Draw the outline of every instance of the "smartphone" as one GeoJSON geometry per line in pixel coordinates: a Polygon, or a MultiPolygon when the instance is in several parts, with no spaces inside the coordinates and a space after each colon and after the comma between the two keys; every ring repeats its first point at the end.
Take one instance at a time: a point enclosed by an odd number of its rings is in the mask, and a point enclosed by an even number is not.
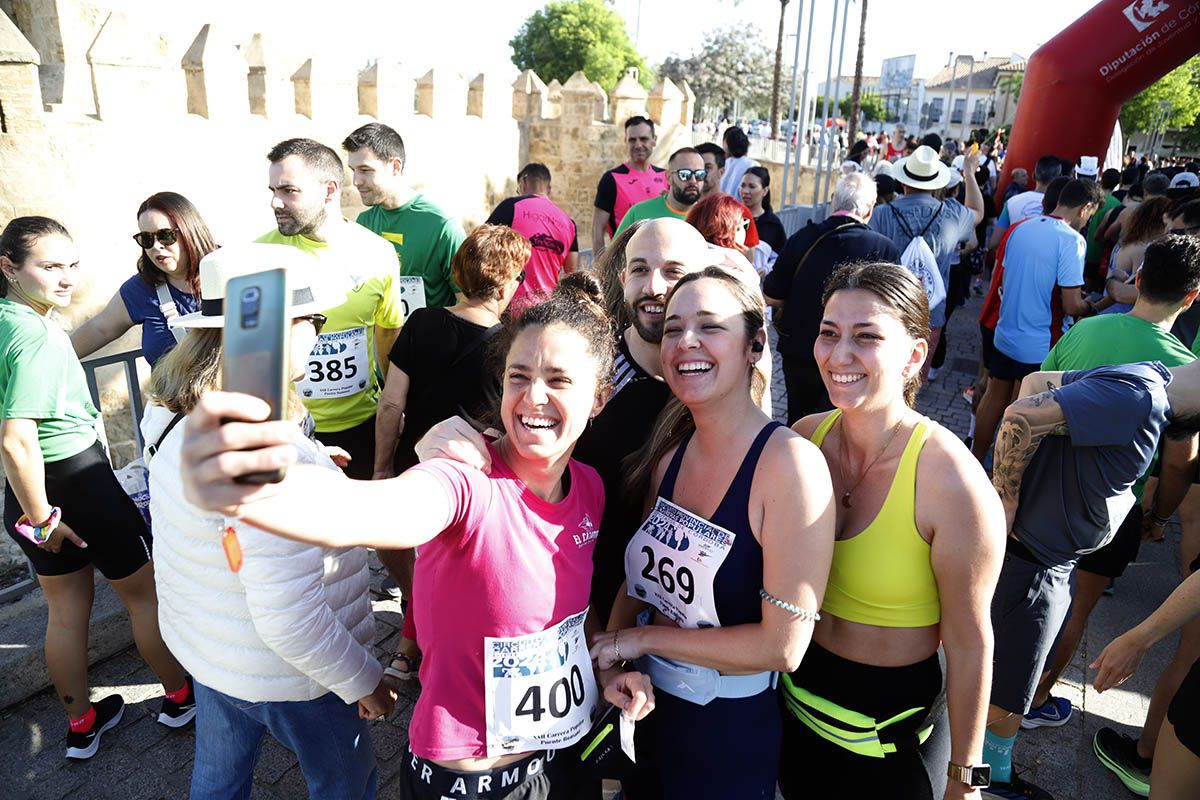
{"type": "MultiPolygon", "coordinates": [[[[228,281],[225,296],[225,322],[223,338],[223,387],[225,391],[249,394],[264,400],[270,407],[270,420],[284,420],[288,398],[290,322],[287,315],[288,285],[286,269],[271,269],[232,278],[228,281]]],[[[236,478],[239,483],[263,484],[282,481],[285,470],[250,473],[236,478]]]]}

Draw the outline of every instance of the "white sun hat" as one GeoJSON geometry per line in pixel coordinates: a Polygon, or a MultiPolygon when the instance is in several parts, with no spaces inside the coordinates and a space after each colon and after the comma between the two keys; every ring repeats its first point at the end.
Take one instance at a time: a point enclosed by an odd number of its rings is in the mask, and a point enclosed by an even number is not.
{"type": "Polygon", "coordinates": [[[950,179],[950,168],[940,161],[937,153],[930,146],[922,145],[916,149],[912,155],[896,162],[892,170],[892,176],[895,181],[921,190],[934,190],[946,186],[950,179]]]}
{"type": "Polygon", "coordinates": [[[343,304],[350,289],[349,283],[330,275],[330,270],[322,270],[315,257],[289,245],[260,243],[246,243],[220,248],[205,256],[200,263],[200,311],[172,318],[169,322],[170,327],[201,328],[216,328],[224,325],[224,305],[226,285],[231,278],[272,269],[287,269],[292,296],[289,305],[289,315],[294,318],[320,313],[343,304]]]}

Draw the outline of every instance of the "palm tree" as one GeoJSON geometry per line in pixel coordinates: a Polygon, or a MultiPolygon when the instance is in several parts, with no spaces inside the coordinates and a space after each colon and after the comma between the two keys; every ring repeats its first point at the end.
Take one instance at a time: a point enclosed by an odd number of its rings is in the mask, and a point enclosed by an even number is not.
{"type": "Polygon", "coordinates": [[[865,42],[865,36],[868,8],[868,0],[862,0],[862,6],[858,46],[848,125],[847,140],[848,145],[852,145],[855,140],[860,109],[860,102],[865,42]]]}
{"type": "Polygon", "coordinates": [[[781,7],[780,11],[772,88],[771,111],[771,136],[774,140],[779,138],[781,106],[781,79],[784,37],[785,11],[790,0],[780,0],[781,7]]]}

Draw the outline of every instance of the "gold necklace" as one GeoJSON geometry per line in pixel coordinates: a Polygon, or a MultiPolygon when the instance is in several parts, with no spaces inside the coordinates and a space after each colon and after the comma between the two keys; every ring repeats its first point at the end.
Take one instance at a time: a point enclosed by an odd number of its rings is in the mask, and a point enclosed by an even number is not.
{"type": "MultiPolygon", "coordinates": [[[[903,417],[894,427],[890,436],[885,445],[869,464],[854,484],[843,493],[841,500],[843,507],[851,508],[851,496],[853,491],[857,489],[871,469],[890,447],[903,423],[903,417]]],[[[844,470],[844,465],[848,458],[846,447],[846,437],[843,414],[841,435],[839,439],[839,448],[841,457],[838,464],[839,474],[844,486],[846,482],[844,470]]]]}

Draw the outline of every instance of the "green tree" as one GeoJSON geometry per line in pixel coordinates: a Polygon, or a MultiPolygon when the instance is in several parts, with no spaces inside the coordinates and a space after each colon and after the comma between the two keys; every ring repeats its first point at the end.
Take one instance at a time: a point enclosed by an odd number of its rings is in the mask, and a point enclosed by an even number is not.
{"type": "Polygon", "coordinates": [[[862,0],[859,40],[858,43],[850,109],[848,114],[849,122],[846,141],[855,142],[858,122],[858,111],[862,109],[864,118],[868,120],[880,119],[880,116],[872,116],[860,107],[864,99],[861,90],[865,45],[865,37],[868,13],[868,0],[862,0]]]}
{"type": "Polygon", "coordinates": [[[675,81],[686,80],[696,96],[697,113],[701,114],[703,109],[728,116],[759,117],[769,113],[771,103],[772,69],[772,54],[763,42],[761,32],[753,26],[742,26],[734,28],[720,29],[707,34],[699,50],[686,58],[672,56],[664,61],[659,70],[660,74],[675,81]]]}
{"type": "MultiPolygon", "coordinates": [[[[886,111],[880,96],[874,93],[866,93],[861,95],[859,103],[859,109],[865,120],[870,121],[884,120],[886,111]]],[[[840,116],[848,120],[852,117],[853,97],[843,97],[839,103],[834,116],[840,116]]],[[[824,106],[824,96],[816,95],[814,107],[818,116],[822,114],[824,106]]]]}
{"type": "Polygon", "coordinates": [[[1152,125],[1160,102],[1171,103],[1171,110],[1167,119],[1167,128],[1186,130],[1200,124],[1200,56],[1195,56],[1182,65],[1164,76],[1124,104],[1120,114],[1120,120],[1123,132],[1128,136],[1135,132],[1148,132],[1152,125]]]}
{"type": "Polygon", "coordinates": [[[546,83],[556,79],[565,83],[574,72],[582,70],[588,78],[611,91],[628,66],[638,67],[642,84],[650,87],[652,76],[643,59],[629,39],[624,18],[602,0],[556,0],[530,16],[509,43],[513,51],[512,61],[520,69],[533,69],[546,83]]]}

